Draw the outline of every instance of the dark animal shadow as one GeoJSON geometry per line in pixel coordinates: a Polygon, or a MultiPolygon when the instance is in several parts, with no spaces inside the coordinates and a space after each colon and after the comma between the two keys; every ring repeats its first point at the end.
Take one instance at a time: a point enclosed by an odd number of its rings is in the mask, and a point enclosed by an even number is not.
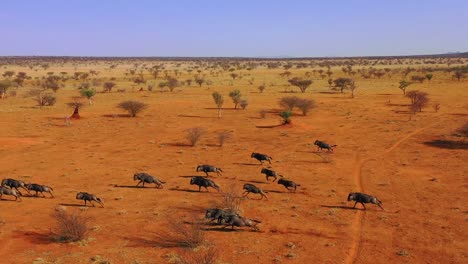
{"type": "Polygon", "coordinates": [[[422,143],[428,146],[446,149],[468,149],[468,142],[461,141],[443,140],[435,140],[422,143]]]}
{"type": "MultiPolygon", "coordinates": [[[[62,206],[73,207],[84,207],[86,206],[83,204],[75,204],[63,203],[58,204],[62,206]]],[[[86,207],[94,207],[92,206],[88,206],[88,204],[86,207]]]]}
{"type": "Polygon", "coordinates": [[[177,116],[180,117],[195,118],[215,119],[216,117],[216,119],[219,117],[213,116],[214,117],[208,116],[210,117],[206,116],[190,115],[184,115],[180,114],[180,115],[177,116]]]}
{"type": "Polygon", "coordinates": [[[323,94],[337,94],[340,92],[326,91],[320,91],[322,92],[318,92],[316,93],[323,94]]]}
{"type": "Polygon", "coordinates": [[[193,175],[191,176],[187,175],[183,175],[178,177],[185,178],[199,177],[203,177],[206,178],[206,175],[193,175]]]}
{"type": "Polygon", "coordinates": [[[18,202],[22,200],[20,200],[6,199],[2,198],[1,200],[0,198],[0,202],[18,202]]]}
{"type": "Polygon", "coordinates": [[[240,180],[238,181],[250,183],[267,184],[270,184],[271,182],[258,181],[254,180],[240,180]]]}
{"type": "Polygon", "coordinates": [[[152,188],[159,189],[157,188],[152,186],[148,187],[148,186],[143,187],[142,185],[138,186],[132,185],[113,185],[113,187],[120,188],[128,188],[143,189],[154,189],[152,188]]]}
{"type": "Polygon", "coordinates": [[[398,95],[396,94],[375,94],[378,95],[385,96],[394,95],[398,95]]]}
{"type": "Polygon", "coordinates": [[[249,229],[235,228],[233,229],[229,226],[225,227],[227,228],[220,227],[212,228],[205,228],[202,230],[209,231],[226,232],[253,232],[257,233],[260,231],[256,231],[251,228],[247,227],[245,227],[249,229]]]}
{"type": "Polygon", "coordinates": [[[450,115],[461,116],[468,116],[468,114],[464,113],[450,113],[450,115]]]}
{"type": "Polygon", "coordinates": [[[328,208],[339,209],[354,210],[360,210],[364,211],[367,209],[361,208],[356,208],[345,206],[333,206],[325,205],[321,205],[321,207],[328,208]]]}
{"type": "Polygon", "coordinates": [[[234,163],[232,164],[237,165],[252,166],[258,166],[263,164],[255,163],[234,163]]]}
{"type": "Polygon", "coordinates": [[[286,191],[270,190],[264,190],[264,192],[269,193],[289,193],[293,194],[296,192],[290,191],[286,191]]]}
{"type": "Polygon", "coordinates": [[[53,236],[54,234],[50,232],[46,233],[30,232],[21,232],[23,233],[16,234],[15,237],[20,238],[24,238],[28,240],[34,244],[41,244],[45,245],[50,244],[55,242],[53,236]]]}
{"type": "MultiPolygon", "coordinates": [[[[241,108],[236,108],[238,109],[232,108],[221,108],[221,110],[231,110],[238,111],[243,109],[241,108]]],[[[218,110],[218,108],[212,107],[207,107],[209,108],[205,108],[203,109],[210,110],[218,110]]],[[[215,118],[217,118],[216,116],[215,118]]]]}
{"type": "Polygon", "coordinates": [[[168,190],[175,191],[185,192],[196,193],[205,193],[208,191],[204,190],[200,191],[200,192],[197,190],[185,189],[181,189],[171,188],[168,190]]]}

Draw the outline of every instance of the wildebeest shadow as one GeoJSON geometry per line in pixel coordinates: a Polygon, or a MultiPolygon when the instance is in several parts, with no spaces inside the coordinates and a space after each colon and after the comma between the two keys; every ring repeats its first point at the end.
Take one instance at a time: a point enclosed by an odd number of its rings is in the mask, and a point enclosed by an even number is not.
{"type": "Polygon", "coordinates": [[[322,205],[320,206],[326,208],[339,209],[354,210],[363,210],[363,211],[366,209],[362,208],[356,208],[345,206],[332,206],[326,205],[322,205]]]}
{"type": "Polygon", "coordinates": [[[142,185],[138,186],[134,185],[113,185],[113,187],[120,188],[127,188],[144,189],[158,189],[157,187],[149,186],[145,186],[143,187],[142,185]]]}
{"type": "MultiPolygon", "coordinates": [[[[85,205],[83,204],[79,204],[63,203],[58,204],[62,206],[73,207],[85,207],[85,205]]],[[[94,207],[92,206],[88,206],[87,204],[87,207],[94,207]]]]}
{"type": "Polygon", "coordinates": [[[397,95],[395,94],[389,94],[384,93],[380,94],[375,94],[378,95],[386,96],[393,95],[397,95]]]}
{"type": "Polygon", "coordinates": [[[185,178],[200,177],[206,177],[206,175],[190,175],[192,176],[186,175],[182,175],[178,177],[185,178]]]}
{"type": "Polygon", "coordinates": [[[56,242],[53,237],[54,234],[50,232],[45,233],[31,232],[21,232],[23,233],[16,234],[15,237],[24,238],[25,238],[34,244],[50,244],[56,242]]]}
{"type": "Polygon", "coordinates": [[[283,126],[286,124],[277,124],[275,125],[262,126],[256,125],[256,128],[273,128],[283,126]]]}
{"type": "Polygon", "coordinates": [[[208,191],[204,190],[201,190],[201,191],[189,189],[183,189],[171,188],[168,190],[175,191],[185,192],[196,193],[205,193],[208,191]]]}
{"type": "Polygon", "coordinates": [[[251,228],[247,227],[245,228],[247,229],[237,228],[232,229],[231,227],[227,226],[226,228],[222,227],[209,228],[205,228],[202,230],[207,231],[225,232],[253,232],[258,233],[261,231],[256,231],[251,228]]]}
{"type": "Polygon", "coordinates": [[[258,166],[263,164],[255,163],[234,163],[232,164],[237,165],[252,166],[258,166]]]}
{"type": "Polygon", "coordinates": [[[20,202],[21,200],[7,199],[2,198],[1,200],[0,198],[0,202],[20,202]]]}
{"type": "Polygon", "coordinates": [[[433,147],[448,149],[468,149],[468,142],[461,141],[443,140],[434,140],[432,141],[424,142],[423,144],[433,147]]]}
{"type": "MultiPolygon", "coordinates": [[[[221,110],[233,110],[235,111],[242,110],[242,108],[236,108],[238,109],[234,108],[221,108],[221,110]]],[[[214,107],[208,107],[203,109],[210,110],[218,110],[218,108],[214,107]]],[[[217,118],[216,116],[215,118],[217,118]]]]}
{"type": "Polygon", "coordinates": [[[450,115],[461,116],[468,116],[468,114],[464,113],[450,113],[450,115]]]}

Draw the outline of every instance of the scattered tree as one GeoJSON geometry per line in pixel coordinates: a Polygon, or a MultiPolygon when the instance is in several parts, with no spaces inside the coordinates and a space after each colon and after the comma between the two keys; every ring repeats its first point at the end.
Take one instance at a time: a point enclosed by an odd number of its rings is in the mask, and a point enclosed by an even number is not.
{"type": "Polygon", "coordinates": [[[136,117],[136,115],[147,108],[149,106],[146,104],[138,101],[132,100],[126,100],[128,101],[124,101],[118,104],[117,107],[122,109],[126,111],[130,114],[131,117],[136,117]]]}
{"type": "Polygon", "coordinates": [[[403,95],[406,95],[406,91],[407,87],[411,85],[413,83],[409,82],[405,81],[407,80],[401,80],[399,83],[399,90],[400,88],[403,92],[403,95]]]}
{"type": "Polygon", "coordinates": [[[245,109],[248,105],[248,100],[246,99],[241,99],[240,103],[239,103],[242,109],[245,109]]]}
{"type": "Polygon", "coordinates": [[[302,93],[304,93],[306,90],[313,82],[312,80],[299,78],[300,77],[296,77],[289,80],[288,81],[291,85],[299,87],[302,93]]]}
{"type": "Polygon", "coordinates": [[[264,91],[266,87],[265,84],[261,84],[263,85],[258,86],[258,91],[259,89],[260,93],[264,93],[262,92],[264,91]]]}
{"type": "Polygon", "coordinates": [[[7,91],[10,87],[11,86],[11,82],[7,80],[2,80],[4,81],[0,81],[0,98],[3,99],[4,99],[7,91]]]}
{"type": "Polygon", "coordinates": [[[105,82],[103,85],[104,88],[104,92],[111,92],[112,88],[117,84],[113,82],[105,82]]]}
{"type": "Polygon", "coordinates": [[[241,100],[241,94],[240,90],[234,90],[229,93],[229,98],[230,96],[235,106],[235,109],[237,109],[237,107],[241,100]]]}
{"type": "Polygon", "coordinates": [[[218,118],[222,117],[221,116],[221,110],[224,103],[224,99],[222,95],[220,93],[216,92],[215,91],[212,95],[213,98],[218,109],[218,118]]]}
{"type": "Polygon", "coordinates": [[[205,135],[205,131],[203,128],[199,127],[195,127],[193,128],[187,129],[186,132],[187,133],[186,138],[189,140],[190,144],[192,147],[196,145],[202,136],[204,133],[205,135]]]}
{"type": "Polygon", "coordinates": [[[440,110],[440,103],[436,102],[433,104],[433,108],[436,113],[440,110]]]}
{"type": "Polygon", "coordinates": [[[310,111],[312,109],[315,107],[315,103],[313,100],[309,99],[300,99],[300,97],[298,101],[297,99],[296,105],[302,112],[305,117],[310,111]]]}
{"type": "Polygon", "coordinates": [[[423,107],[427,106],[427,105],[429,101],[428,94],[425,92],[421,92],[417,90],[413,90],[406,93],[406,97],[410,98],[411,102],[410,106],[410,110],[414,112],[417,111],[421,112],[423,107]]]}
{"type": "Polygon", "coordinates": [[[458,71],[455,71],[453,77],[457,79],[459,82],[464,76],[464,72],[460,70],[456,70],[458,71]]]}
{"type": "Polygon", "coordinates": [[[70,213],[63,209],[56,209],[53,214],[54,220],[56,221],[56,225],[54,231],[54,239],[59,242],[74,242],[82,240],[86,238],[90,228],[89,226],[90,218],[82,213],[76,212],[70,213]]]}
{"type": "Polygon", "coordinates": [[[95,89],[82,89],[80,92],[80,93],[82,96],[87,98],[90,106],[91,104],[92,106],[93,100],[94,95],[95,97],[96,91],[95,89]]]}
{"type": "Polygon", "coordinates": [[[291,123],[291,121],[290,117],[292,116],[292,112],[290,111],[284,111],[280,113],[279,116],[283,118],[283,124],[287,124],[291,123]]]}
{"type": "Polygon", "coordinates": [[[47,92],[43,89],[33,89],[29,91],[26,96],[29,97],[30,97],[35,101],[37,102],[40,107],[45,106],[53,106],[56,102],[56,97],[52,94],[47,92]]]}
{"type": "Polygon", "coordinates": [[[201,77],[197,76],[195,77],[195,81],[199,86],[200,88],[205,81],[205,79],[201,77]]]}
{"type": "Polygon", "coordinates": [[[222,131],[217,134],[217,137],[220,148],[221,147],[224,145],[225,141],[231,138],[231,133],[228,131],[222,131]]]}
{"type": "Polygon", "coordinates": [[[339,78],[338,78],[333,81],[336,88],[340,90],[341,93],[343,93],[345,89],[349,89],[352,84],[354,81],[350,78],[345,78],[341,77],[339,78]]]}
{"type": "Polygon", "coordinates": [[[429,82],[432,80],[433,76],[433,74],[426,74],[425,77],[429,82]]]}

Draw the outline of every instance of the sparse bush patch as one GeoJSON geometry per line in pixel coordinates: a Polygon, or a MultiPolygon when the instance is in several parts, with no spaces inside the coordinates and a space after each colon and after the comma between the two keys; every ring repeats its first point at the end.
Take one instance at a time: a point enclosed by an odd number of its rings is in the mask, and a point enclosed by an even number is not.
{"type": "Polygon", "coordinates": [[[117,107],[122,109],[126,111],[130,114],[131,117],[136,117],[136,115],[147,108],[148,106],[147,104],[137,101],[131,100],[127,100],[129,101],[124,101],[118,104],[117,107]]]}

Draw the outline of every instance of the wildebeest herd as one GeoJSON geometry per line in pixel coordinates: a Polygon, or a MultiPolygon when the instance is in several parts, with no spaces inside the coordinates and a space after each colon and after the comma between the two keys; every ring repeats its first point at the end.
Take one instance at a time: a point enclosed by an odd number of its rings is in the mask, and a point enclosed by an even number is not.
{"type": "MultiPolygon", "coordinates": [[[[3,200],[3,195],[15,196],[15,200],[21,201],[22,194],[19,189],[23,189],[31,196],[38,196],[40,194],[45,198],[45,193],[49,194],[50,198],[54,198],[52,187],[34,183],[26,183],[20,180],[8,178],[1,181],[0,190],[0,199],[3,200]],[[35,194],[31,194],[32,190],[35,194]]],[[[241,216],[237,213],[221,208],[211,208],[206,211],[205,218],[211,222],[215,220],[217,224],[223,224],[227,227],[230,226],[234,229],[234,226],[241,227],[245,226],[250,227],[257,231],[258,229],[257,224],[261,222],[260,220],[251,219],[241,216]]],[[[221,168],[206,164],[197,166],[196,171],[205,173],[206,177],[202,176],[192,176],[189,184],[198,186],[198,191],[201,192],[202,187],[209,193],[208,186],[220,192],[221,188],[213,180],[206,178],[209,177],[209,172],[214,173],[218,176],[221,176],[223,171],[221,168]]],[[[283,185],[287,190],[293,192],[297,190],[297,187],[301,185],[289,179],[284,178],[284,176],[269,168],[262,168],[260,173],[265,174],[267,182],[271,176],[274,182],[278,179],[277,184],[283,185]]],[[[145,184],[154,184],[155,188],[162,189],[165,182],[156,177],[144,172],[140,172],[133,175],[134,181],[138,181],[136,186],[144,189],[145,184]]],[[[380,200],[373,196],[357,192],[353,192],[348,195],[347,201],[355,201],[354,209],[359,202],[366,210],[365,203],[371,203],[377,205],[383,210],[382,203],[380,200]]],[[[88,202],[94,207],[94,201],[104,207],[102,199],[93,194],[85,192],[77,192],[75,199],[84,201],[86,207],[88,202]]],[[[243,184],[243,198],[251,193],[260,195],[260,200],[264,198],[268,200],[266,193],[261,188],[250,183],[243,184]]],[[[266,160],[271,165],[272,157],[264,154],[253,152],[250,157],[259,161],[262,166],[266,160]]],[[[336,145],[331,145],[322,141],[316,140],[314,143],[320,151],[324,149],[331,152],[336,145]]]]}

